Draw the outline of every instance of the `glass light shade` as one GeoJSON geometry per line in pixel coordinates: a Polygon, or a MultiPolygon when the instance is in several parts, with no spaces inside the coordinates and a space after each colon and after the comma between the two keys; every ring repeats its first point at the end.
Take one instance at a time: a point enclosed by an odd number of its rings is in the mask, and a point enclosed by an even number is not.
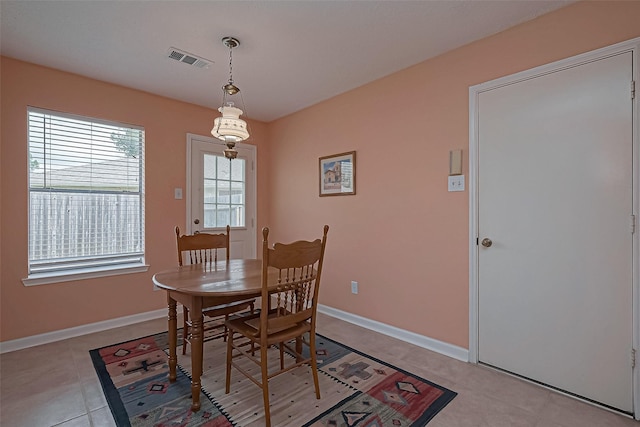
{"type": "Polygon", "coordinates": [[[246,122],[239,117],[244,112],[240,109],[232,106],[223,106],[218,109],[222,114],[222,116],[215,118],[213,128],[210,132],[214,137],[226,142],[239,142],[247,139],[249,135],[246,122]]]}

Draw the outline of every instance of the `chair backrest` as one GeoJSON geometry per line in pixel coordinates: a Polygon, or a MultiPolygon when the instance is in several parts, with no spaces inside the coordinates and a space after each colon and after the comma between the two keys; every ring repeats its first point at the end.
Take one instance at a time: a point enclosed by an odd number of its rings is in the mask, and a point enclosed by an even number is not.
{"type": "Polygon", "coordinates": [[[294,327],[302,322],[311,321],[313,331],[315,327],[315,315],[317,310],[318,294],[328,230],[329,226],[325,225],[322,239],[317,239],[313,241],[298,241],[288,244],[276,243],[269,249],[268,239],[269,229],[263,227],[262,289],[262,306],[259,333],[265,330],[270,334],[294,327]],[[279,285],[269,291],[268,287],[275,279],[279,285]]]}
{"type": "Polygon", "coordinates": [[[222,233],[218,234],[200,233],[189,235],[180,235],[180,230],[177,225],[175,228],[177,242],[178,260],[180,266],[187,264],[214,263],[218,261],[218,250],[222,249],[226,249],[226,261],[229,261],[230,255],[230,241],[229,237],[230,233],[230,225],[226,226],[226,234],[222,233]]]}

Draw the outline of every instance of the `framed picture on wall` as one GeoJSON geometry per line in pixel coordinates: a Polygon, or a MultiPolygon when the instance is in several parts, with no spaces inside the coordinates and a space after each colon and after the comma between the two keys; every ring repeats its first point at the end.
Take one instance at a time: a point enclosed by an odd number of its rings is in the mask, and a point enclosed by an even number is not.
{"type": "Polygon", "coordinates": [[[356,151],[347,152],[323,157],[319,157],[319,196],[356,195],[356,180],[356,151]]]}

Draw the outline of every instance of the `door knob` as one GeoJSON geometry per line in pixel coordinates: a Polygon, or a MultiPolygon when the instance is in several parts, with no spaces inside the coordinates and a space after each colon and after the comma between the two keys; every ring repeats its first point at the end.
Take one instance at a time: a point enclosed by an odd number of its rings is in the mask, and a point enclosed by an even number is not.
{"type": "Polygon", "coordinates": [[[491,247],[492,245],[492,240],[488,238],[484,238],[481,242],[481,244],[485,247],[491,247]]]}
{"type": "Polygon", "coordinates": [[[199,219],[195,219],[193,222],[195,223],[193,224],[197,224],[196,225],[200,223],[199,219]]]}

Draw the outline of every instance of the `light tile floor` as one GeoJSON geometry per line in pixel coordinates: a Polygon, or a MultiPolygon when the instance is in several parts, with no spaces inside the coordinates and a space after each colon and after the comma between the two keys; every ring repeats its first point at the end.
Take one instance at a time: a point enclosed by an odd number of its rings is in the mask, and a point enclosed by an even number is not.
{"type": "MultiPolygon", "coordinates": [[[[318,332],[457,392],[458,396],[429,423],[430,427],[640,427],[640,423],[629,418],[585,403],[484,367],[461,362],[325,315],[319,315],[318,332]]],[[[82,427],[91,426],[98,427],[115,425],[89,356],[89,350],[166,330],[166,320],[158,319],[133,325],[3,354],[0,358],[0,426],[5,427],[82,427]]]]}

